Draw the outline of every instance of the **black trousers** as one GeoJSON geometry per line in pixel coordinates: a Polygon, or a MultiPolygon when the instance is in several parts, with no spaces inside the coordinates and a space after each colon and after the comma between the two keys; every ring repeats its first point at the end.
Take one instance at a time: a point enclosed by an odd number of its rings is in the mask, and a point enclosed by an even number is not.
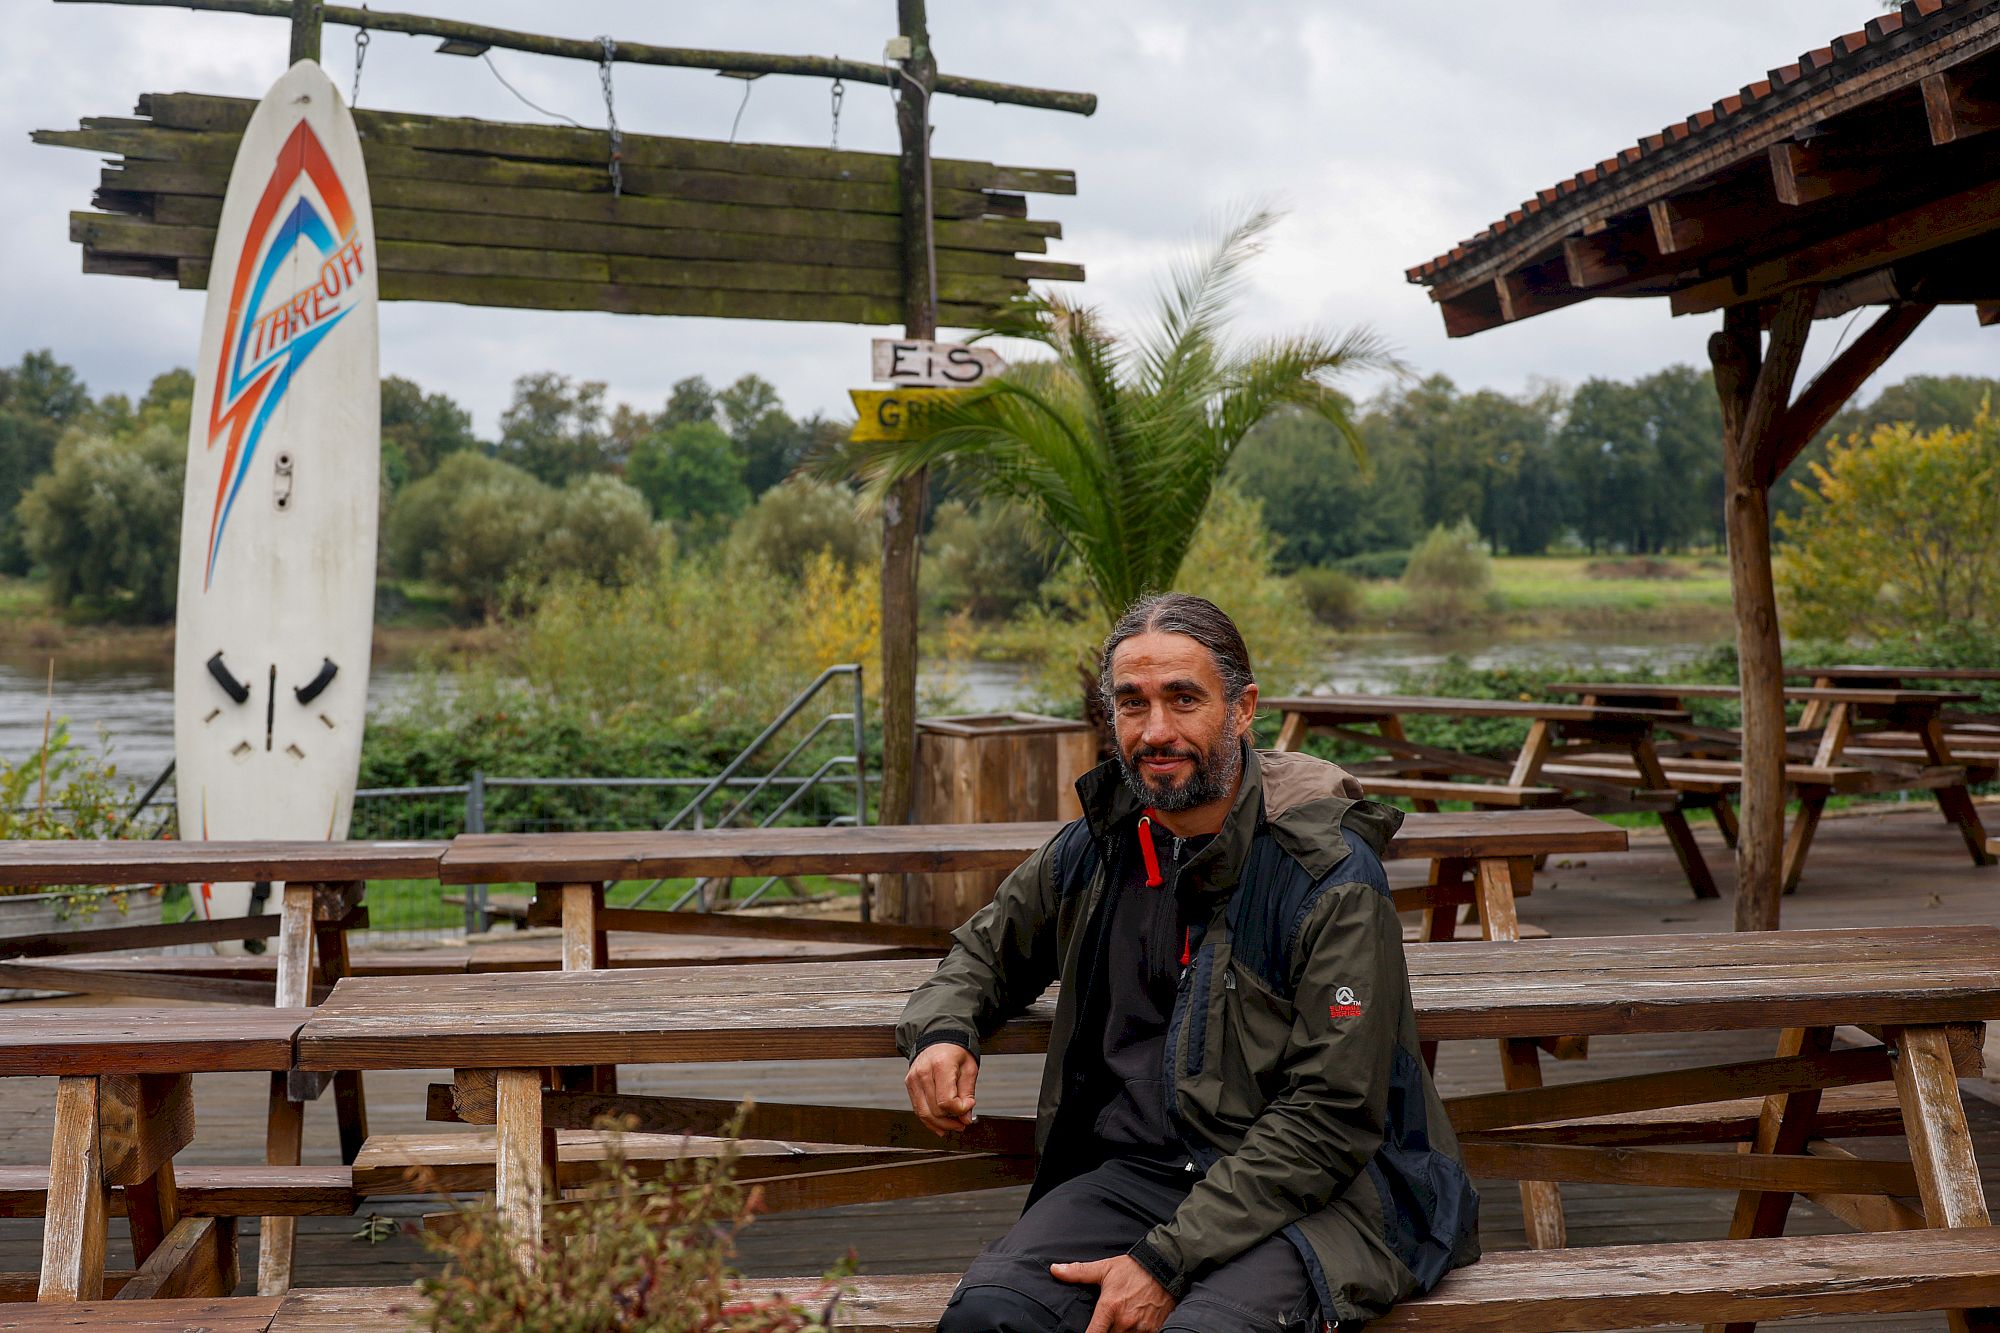
{"type": "MultiPolygon", "coordinates": [[[[1089,1262],[1121,1255],[1176,1211],[1198,1177],[1183,1166],[1136,1159],[1116,1159],[1062,1184],[1035,1202],[1006,1234],[981,1253],[960,1282],[939,1325],[939,1333],[1086,1333],[1098,1296],[1097,1288],[1061,1282],[1050,1274],[1048,1265],[1061,1262],[1089,1262]]],[[[1161,1333],[1299,1333],[1316,1328],[1316,1302],[1300,1255],[1284,1237],[1272,1236],[1194,1281],[1161,1333]]]]}

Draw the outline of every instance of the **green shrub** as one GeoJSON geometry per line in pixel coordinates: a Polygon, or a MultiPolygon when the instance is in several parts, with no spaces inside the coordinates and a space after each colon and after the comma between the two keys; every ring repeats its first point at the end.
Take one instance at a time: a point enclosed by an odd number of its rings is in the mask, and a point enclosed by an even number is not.
{"type": "Polygon", "coordinates": [[[460,1213],[459,1224],[441,1239],[426,1239],[448,1261],[444,1274],[418,1283],[426,1324],[435,1333],[488,1333],[501,1329],[556,1333],[788,1333],[832,1327],[841,1292],[837,1280],[852,1262],[826,1276],[814,1312],[738,1278],[729,1267],[736,1238],[757,1212],[757,1192],[734,1178],[740,1151],[731,1137],[718,1156],[668,1161],[658,1181],[641,1181],[623,1157],[614,1134],[606,1172],[566,1198],[547,1200],[539,1245],[525,1267],[515,1235],[489,1203],[460,1213]]]}
{"type": "Polygon", "coordinates": [[[59,606],[82,605],[115,617],[158,623],[172,618],[177,588],[179,540],[186,453],[185,431],[176,434],[167,424],[153,421],[125,439],[79,428],[57,444],[52,466],[30,486],[17,506],[23,541],[31,557],[48,571],[51,599],[59,606]]]}
{"type": "Polygon", "coordinates": [[[695,421],[669,427],[644,437],[634,447],[626,468],[626,479],[648,499],[656,516],[680,526],[703,520],[728,520],[748,508],[752,496],[745,480],[744,462],[733,441],[712,421],[695,421]]]}
{"type": "Polygon", "coordinates": [[[803,577],[811,558],[824,550],[847,569],[872,567],[878,559],[879,539],[875,527],[860,516],[854,496],[847,488],[805,477],[794,477],[767,489],[737,522],[730,535],[731,556],[757,560],[795,580],[803,577]]]}
{"type": "Polygon", "coordinates": [[[1492,585],[1492,566],[1484,541],[1468,520],[1449,528],[1438,524],[1413,552],[1401,580],[1416,618],[1425,625],[1443,627],[1485,608],[1492,585]]]}
{"type": "Polygon", "coordinates": [[[925,606],[934,614],[966,613],[976,620],[1003,619],[1034,598],[1056,563],[1053,546],[1035,516],[1016,506],[993,500],[970,507],[960,501],[948,501],[938,507],[925,547],[921,573],[925,606]]]}
{"type": "Polygon", "coordinates": [[[1362,579],[1401,579],[1410,561],[1412,553],[1408,550],[1384,550],[1361,553],[1334,561],[1330,567],[1362,579]]]}
{"type": "Polygon", "coordinates": [[[556,494],[519,467],[471,452],[450,453],[431,475],[409,485],[393,501],[385,524],[384,548],[392,571],[405,578],[424,578],[448,590],[462,613],[488,617],[500,609],[507,585],[529,568],[551,523],[556,494]]]}
{"type": "Polygon", "coordinates": [[[1349,627],[1359,618],[1364,596],[1360,582],[1353,576],[1335,568],[1307,567],[1292,575],[1292,581],[1315,619],[1322,624],[1334,627],[1349,627]]]}

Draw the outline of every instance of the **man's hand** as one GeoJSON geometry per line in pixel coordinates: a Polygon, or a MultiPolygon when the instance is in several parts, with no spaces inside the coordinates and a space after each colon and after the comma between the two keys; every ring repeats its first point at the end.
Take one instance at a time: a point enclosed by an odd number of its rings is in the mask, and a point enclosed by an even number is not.
{"type": "Polygon", "coordinates": [[[923,1049],[911,1063],[905,1076],[905,1086],[913,1111],[927,1128],[942,1136],[966,1130],[973,1119],[978,1063],[969,1051],[953,1042],[939,1042],[923,1049]]]}
{"type": "Polygon", "coordinates": [[[1059,1280],[1069,1283],[1098,1286],[1101,1292],[1087,1333],[1157,1333],[1178,1302],[1131,1257],[1122,1255],[1106,1260],[1088,1263],[1062,1263],[1051,1265],[1050,1273],[1059,1280]]]}

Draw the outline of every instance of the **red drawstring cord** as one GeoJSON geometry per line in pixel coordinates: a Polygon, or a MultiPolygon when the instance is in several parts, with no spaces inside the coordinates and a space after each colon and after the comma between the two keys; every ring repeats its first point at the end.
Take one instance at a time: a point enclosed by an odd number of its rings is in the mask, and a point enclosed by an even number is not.
{"type": "Polygon", "coordinates": [[[1180,963],[1183,968],[1187,967],[1191,961],[1191,928],[1186,928],[1184,932],[1184,945],[1180,963]]]}
{"type": "Polygon", "coordinates": [[[1164,883],[1152,834],[1153,812],[1149,809],[1139,822],[1139,845],[1148,887],[1159,887],[1164,883]]]}

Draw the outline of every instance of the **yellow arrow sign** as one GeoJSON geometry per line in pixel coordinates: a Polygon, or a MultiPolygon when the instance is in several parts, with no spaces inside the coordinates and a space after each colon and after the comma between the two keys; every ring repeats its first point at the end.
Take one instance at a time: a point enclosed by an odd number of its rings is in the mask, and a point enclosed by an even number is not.
{"type": "Polygon", "coordinates": [[[888,442],[922,439],[935,431],[927,419],[939,408],[964,396],[961,391],[926,389],[851,389],[849,393],[859,417],[849,436],[852,442],[888,442]]]}

